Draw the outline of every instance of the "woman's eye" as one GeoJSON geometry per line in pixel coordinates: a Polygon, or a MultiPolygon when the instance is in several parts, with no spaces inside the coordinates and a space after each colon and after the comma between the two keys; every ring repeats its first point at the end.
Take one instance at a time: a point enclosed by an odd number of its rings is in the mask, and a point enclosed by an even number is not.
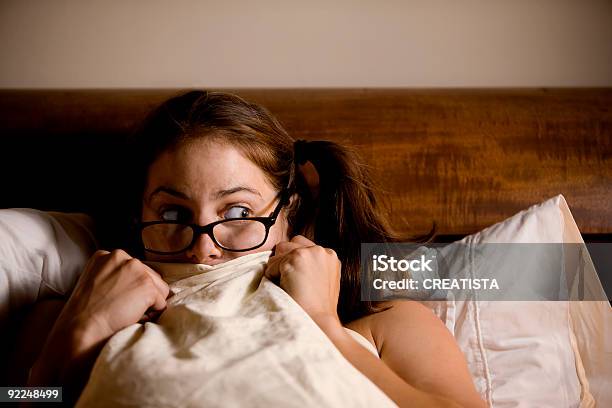
{"type": "Polygon", "coordinates": [[[189,216],[184,210],[177,208],[172,208],[168,209],[165,209],[160,212],[160,216],[163,221],[173,221],[177,222],[182,221],[186,221],[189,216]]]}
{"type": "Polygon", "coordinates": [[[249,217],[251,216],[251,212],[247,207],[239,206],[233,206],[226,211],[224,215],[225,218],[244,218],[249,217]]]}

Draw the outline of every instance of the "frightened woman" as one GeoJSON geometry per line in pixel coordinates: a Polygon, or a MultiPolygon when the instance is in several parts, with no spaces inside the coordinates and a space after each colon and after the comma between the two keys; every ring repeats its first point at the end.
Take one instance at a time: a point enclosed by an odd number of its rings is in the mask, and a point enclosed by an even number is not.
{"type": "Polygon", "coordinates": [[[248,254],[272,250],[265,273],[299,305],[342,354],[358,370],[399,406],[485,406],[474,386],[463,355],[445,325],[425,307],[414,301],[367,302],[360,300],[360,243],[398,241],[374,193],[372,182],[365,167],[354,152],[335,143],[323,141],[295,141],[265,109],[231,94],[195,91],[168,100],[152,113],[136,138],[131,156],[133,197],[126,197],[136,222],[137,247],[97,252],[92,256],[54,326],[30,376],[30,385],[63,384],[77,394],[87,379],[91,365],[106,342],[119,331],[135,323],[154,319],[166,309],[170,286],[145,261],[217,265],[248,254]],[[346,329],[356,332],[377,351],[377,356],[359,343],[346,329]]]}

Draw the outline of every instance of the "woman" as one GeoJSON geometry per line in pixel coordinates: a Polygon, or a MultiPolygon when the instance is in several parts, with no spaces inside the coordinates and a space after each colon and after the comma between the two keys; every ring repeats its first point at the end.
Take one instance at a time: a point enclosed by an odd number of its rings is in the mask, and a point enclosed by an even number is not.
{"type": "Polygon", "coordinates": [[[360,301],[359,252],[361,242],[396,241],[376,200],[370,178],[354,153],[332,142],[295,142],[266,110],[232,95],[220,93],[191,92],[167,101],[152,114],[135,140],[134,149],[129,156],[134,170],[129,184],[136,187],[131,212],[137,220],[138,246],[128,251],[99,251],[92,256],[70,298],[56,322],[47,342],[31,373],[30,384],[71,384],[75,391],[82,387],[93,360],[107,340],[118,331],[140,320],[152,318],[164,309],[169,292],[168,286],[158,274],[138,259],[209,264],[213,265],[253,252],[275,250],[264,274],[275,281],[299,304],[349,361],[400,406],[485,406],[475,389],[464,358],[447,329],[430,311],[418,303],[409,301],[374,304],[360,301]],[[358,332],[377,348],[380,358],[376,357],[346,333],[344,326],[358,332]],[[245,232],[238,233],[234,223],[251,217],[262,217],[245,232]]]}

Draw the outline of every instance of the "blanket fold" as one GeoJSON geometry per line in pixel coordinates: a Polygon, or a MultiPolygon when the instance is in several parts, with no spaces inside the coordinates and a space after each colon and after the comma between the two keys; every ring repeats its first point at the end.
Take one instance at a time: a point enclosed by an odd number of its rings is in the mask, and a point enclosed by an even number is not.
{"type": "Polygon", "coordinates": [[[169,283],[172,295],[165,310],[156,323],[134,324],[117,333],[108,341],[95,364],[88,382],[76,407],[138,406],[157,407],[268,407],[272,406],[295,407],[375,407],[396,406],[379,388],[348,362],[306,313],[286,292],[263,276],[270,250],[243,256],[215,266],[189,264],[149,263],[169,283]]]}

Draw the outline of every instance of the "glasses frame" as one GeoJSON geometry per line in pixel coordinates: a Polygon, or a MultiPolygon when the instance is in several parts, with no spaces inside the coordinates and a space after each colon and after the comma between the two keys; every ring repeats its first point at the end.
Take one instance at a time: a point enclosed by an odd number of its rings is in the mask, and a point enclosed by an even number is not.
{"type": "Polygon", "coordinates": [[[158,221],[138,222],[138,226],[140,238],[144,251],[155,254],[162,255],[175,255],[191,249],[202,234],[207,234],[217,246],[224,250],[232,252],[244,252],[256,249],[262,246],[266,243],[269,233],[270,228],[274,225],[282,208],[286,204],[288,196],[286,191],[279,194],[280,198],[279,202],[269,217],[256,217],[230,218],[213,222],[203,226],[196,224],[188,224],[176,221],[158,221]],[[217,241],[213,233],[213,229],[216,225],[237,220],[248,220],[257,221],[265,225],[265,236],[262,242],[258,245],[245,249],[238,250],[226,248],[217,241]],[[191,243],[183,249],[176,251],[168,252],[152,250],[146,248],[142,236],[142,232],[147,226],[163,224],[181,225],[192,228],[193,236],[191,243]]]}

